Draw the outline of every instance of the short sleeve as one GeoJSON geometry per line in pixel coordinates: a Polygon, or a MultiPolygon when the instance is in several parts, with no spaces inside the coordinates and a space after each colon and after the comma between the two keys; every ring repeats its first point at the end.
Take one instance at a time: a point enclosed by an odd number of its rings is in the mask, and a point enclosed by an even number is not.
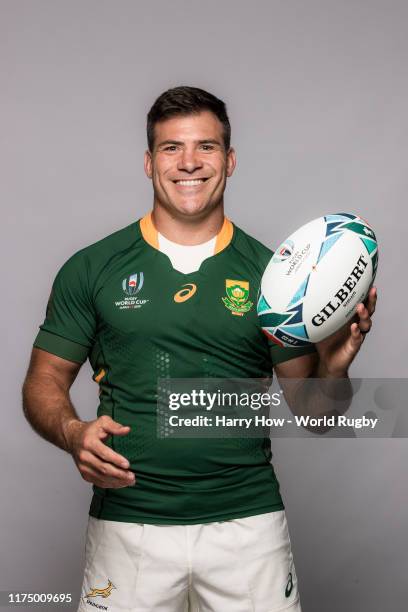
{"type": "Polygon", "coordinates": [[[59,271],[53,284],[46,311],[46,317],[34,342],[34,347],[39,348],[63,358],[81,363],[85,361],[94,343],[96,324],[96,316],[90,292],[88,268],[86,258],[82,252],[78,252],[67,261],[59,271]]]}
{"type": "Polygon", "coordinates": [[[301,347],[281,347],[274,343],[269,341],[270,350],[270,354],[272,362],[273,367],[278,364],[307,354],[311,354],[316,352],[316,347],[312,344],[307,346],[301,347]]]}

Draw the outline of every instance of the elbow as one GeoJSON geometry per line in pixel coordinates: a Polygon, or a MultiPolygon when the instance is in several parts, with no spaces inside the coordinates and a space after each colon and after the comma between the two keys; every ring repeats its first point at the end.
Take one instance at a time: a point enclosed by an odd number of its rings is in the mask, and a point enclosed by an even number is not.
{"type": "Polygon", "coordinates": [[[31,423],[32,410],[31,410],[33,402],[33,398],[35,391],[35,386],[34,382],[29,374],[28,374],[25,379],[22,386],[22,407],[23,413],[27,421],[31,423]]]}
{"type": "Polygon", "coordinates": [[[23,413],[26,419],[29,420],[29,405],[30,387],[28,379],[28,377],[26,377],[22,386],[22,407],[23,413]]]}

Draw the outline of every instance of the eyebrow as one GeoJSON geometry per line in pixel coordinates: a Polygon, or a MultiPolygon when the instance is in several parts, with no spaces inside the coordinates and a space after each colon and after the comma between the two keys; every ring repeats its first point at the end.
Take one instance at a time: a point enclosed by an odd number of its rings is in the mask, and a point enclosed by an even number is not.
{"type": "MultiPolygon", "coordinates": [[[[182,145],[186,144],[182,141],[181,141],[169,139],[158,143],[157,147],[160,147],[166,145],[182,145]]],[[[197,141],[196,140],[197,144],[212,144],[221,145],[221,142],[216,139],[203,139],[197,141]]]]}
{"type": "Polygon", "coordinates": [[[197,143],[201,144],[214,144],[221,145],[221,142],[216,139],[205,139],[197,141],[199,142],[197,143]]]}

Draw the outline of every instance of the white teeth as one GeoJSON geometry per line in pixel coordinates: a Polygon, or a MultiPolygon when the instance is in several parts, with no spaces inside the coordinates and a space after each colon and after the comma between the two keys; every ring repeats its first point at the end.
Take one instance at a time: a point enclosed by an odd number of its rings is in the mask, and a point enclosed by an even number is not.
{"type": "Polygon", "coordinates": [[[184,186],[194,186],[199,185],[204,182],[204,179],[195,179],[193,180],[181,180],[177,181],[177,184],[184,186]]]}

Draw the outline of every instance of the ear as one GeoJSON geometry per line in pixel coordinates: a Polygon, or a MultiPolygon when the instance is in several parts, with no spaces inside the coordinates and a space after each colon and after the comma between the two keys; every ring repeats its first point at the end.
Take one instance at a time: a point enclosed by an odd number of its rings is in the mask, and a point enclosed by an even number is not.
{"type": "Polygon", "coordinates": [[[146,176],[151,179],[152,177],[152,164],[153,166],[152,157],[150,151],[146,150],[144,156],[144,168],[146,176]]]}
{"type": "Polygon", "coordinates": [[[227,177],[230,177],[233,173],[236,166],[236,157],[235,150],[231,147],[227,153],[227,157],[226,170],[227,177]]]}

